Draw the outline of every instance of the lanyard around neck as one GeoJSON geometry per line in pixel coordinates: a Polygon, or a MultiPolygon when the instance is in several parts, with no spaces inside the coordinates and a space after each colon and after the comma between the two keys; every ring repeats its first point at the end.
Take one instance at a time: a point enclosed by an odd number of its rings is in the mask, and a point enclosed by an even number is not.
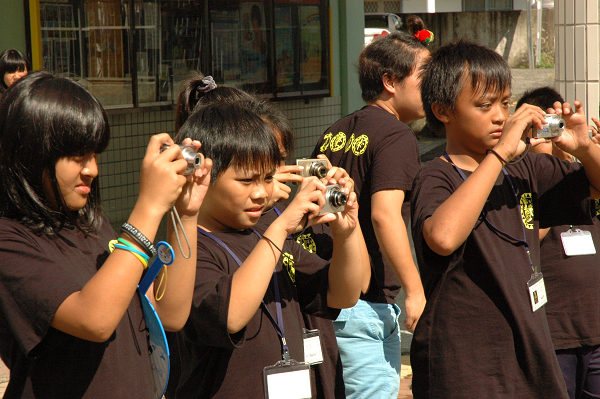
{"type": "MultiPolygon", "coordinates": [[[[274,269],[273,274],[274,291],[275,295],[276,311],[277,320],[274,318],[263,300],[261,302],[261,306],[271,321],[277,332],[277,333],[281,340],[282,344],[283,359],[286,363],[290,361],[289,348],[286,342],[283,320],[281,302],[278,281],[276,273],[276,269],[274,269]]],[[[242,262],[239,258],[222,240],[198,226],[198,231],[202,234],[218,243],[220,245],[230,254],[239,266],[241,266],[242,262]]],[[[252,229],[252,230],[260,239],[261,235],[256,230],[252,229]]]]}
{"type": "MultiPolygon", "coordinates": [[[[526,251],[530,265],[534,273],[537,274],[537,266],[534,266],[531,257],[529,244],[527,243],[525,226],[521,220],[520,222],[523,232],[523,239],[517,238],[503,231],[490,222],[487,217],[487,213],[484,206],[481,212],[483,219],[490,229],[509,240],[522,244],[526,251]]],[[[503,166],[502,171],[509,184],[516,202],[516,206],[520,216],[522,215],[519,198],[511,178],[503,166]]],[[[444,152],[443,156],[456,170],[464,181],[466,181],[467,177],[461,169],[457,167],[448,154],[444,152]]]]}

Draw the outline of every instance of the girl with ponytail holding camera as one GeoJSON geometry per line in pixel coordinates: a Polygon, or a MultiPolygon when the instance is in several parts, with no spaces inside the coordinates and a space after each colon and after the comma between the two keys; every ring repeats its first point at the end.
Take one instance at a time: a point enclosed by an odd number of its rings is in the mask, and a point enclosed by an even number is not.
{"type": "MultiPolygon", "coordinates": [[[[188,164],[175,144],[161,152],[162,144],[174,144],[167,133],[151,137],[141,168],[138,200],[120,235],[115,234],[100,207],[98,175],[98,156],[109,145],[108,117],[99,102],[88,92],[72,81],[43,72],[35,72],[21,79],[6,92],[0,103],[0,355],[12,372],[4,398],[150,398],[155,396],[146,329],[137,287],[155,249],[152,243],[162,218],[174,205],[181,217],[181,227],[168,226],[168,242],[175,243],[175,229],[184,229],[189,239],[196,241],[196,217],[208,185],[211,161],[207,160],[192,176],[183,175],[188,164]],[[119,237],[119,243],[111,254],[108,242],[119,237]]],[[[147,293],[166,330],[181,329],[188,318],[194,285],[196,249],[193,245],[190,253],[183,254],[174,244],[175,260],[168,268],[168,284],[160,291],[161,299],[155,299],[156,286],[147,293]]],[[[188,139],[185,144],[201,145],[188,139]]]]}

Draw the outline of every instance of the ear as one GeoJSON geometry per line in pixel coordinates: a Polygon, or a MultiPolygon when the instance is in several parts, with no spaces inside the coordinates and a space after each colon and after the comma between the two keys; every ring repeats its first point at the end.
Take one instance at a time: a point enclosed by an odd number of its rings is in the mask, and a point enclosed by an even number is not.
{"type": "Polygon", "coordinates": [[[396,81],[386,73],[382,78],[382,82],[383,84],[384,90],[390,94],[395,94],[396,88],[396,81]]]}
{"type": "Polygon", "coordinates": [[[431,109],[436,118],[442,122],[443,123],[449,123],[450,119],[449,117],[451,112],[451,111],[444,106],[437,102],[435,102],[431,105],[431,109]]]}

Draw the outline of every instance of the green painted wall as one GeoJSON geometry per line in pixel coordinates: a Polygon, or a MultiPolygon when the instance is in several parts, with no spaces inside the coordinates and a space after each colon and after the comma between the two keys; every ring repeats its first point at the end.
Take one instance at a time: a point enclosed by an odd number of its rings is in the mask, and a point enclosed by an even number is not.
{"type": "MultiPolygon", "coordinates": [[[[338,0],[338,11],[339,45],[338,50],[334,49],[332,56],[339,59],[340,93],[342,97],[342,115],[346,115],[362,107],[364,104],[361,97],[361,93],[356,70],[359,55],[364,45],[364,4],[363,0],[338,0]]],[[[335,29],[336,24],[332,23],[335,29]]]]}
{"type": "Polygon", "coordinates": [[[24,0],[0,0],[0,52],[10,48],[15,48],[26,54],[25,20],[24,9],[24,0]]]}

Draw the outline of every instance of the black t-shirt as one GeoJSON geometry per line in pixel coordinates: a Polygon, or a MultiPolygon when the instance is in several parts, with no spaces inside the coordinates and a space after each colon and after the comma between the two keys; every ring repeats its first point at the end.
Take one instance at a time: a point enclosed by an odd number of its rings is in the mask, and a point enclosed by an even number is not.
{"type": "Polygon", "coordinates": [[[0,355],[12,372],[4,398],[149,398],[153,396],[153,381],[141,306],[137,292],[133,298],[128,310],[108,342],[98,343],[77,338],[50,327],[50,323],[57,309],[68,296],[81,289],[94,275],[109,255],[108,242],[117,237],[105,218],[96,238],[84,236],[80,231],[64,229],[59,234],[64,238],[50,239],[45,236],[37,236],[21,224],[7,219],[0,219],[0,355]]]}
{"type": "MultiPolygon", "coordinates": [[[[176,394],[176,398],[225,398],[244,397],[255,398],[264,396],[263,379],[263,369],[281,360],[281,341],[271,320],[263,309],[259,308],[246,327],[236,334],[228,334],[227,319],[233,274],[240,267],[227,251],[213,240],[199,233],[198,238],[198,256],[196,282],[192,311],[184,329],[176,334],[177,346],[181,363],[181,376],[176,394]]],[[[292,261],[282,256],[277,264],[276,273],[278,279],[284,328],[291,358],[300,361],[304,361],[302,311],[333,319],[339,314],[339,310],[327,308],[328,263],[303,249],[300,262],[292,261]]],[[[212,233],[220,239],[243,261],[255,247],[259,239],[250,229],[238,232],[212,233]]],[[[275,319],[276,309],[273,284],[272,280],[263,300],[275,319]]],[[[287,240],[282,249],[296,260],[301,249],[295,242],[287,240]]],[[[262,232],[257,226],[256,231],[262,232]]]]}
{"type": "Polygon", "coordinates": [[[597,250],[596,255],[566,256],[562,243],[560,234],[569,230],[569,225],[552,227],[541,243],[541,265],[548,297],[548,302],[545,306],[550,331],[555,350],[600,345],[600,221],[594,217],[593,225],[572,227],[590,232],[597,250]]]}
{"type": "MultiPolygon", "coordinates": [[[[310,330],[318,329],[320,333],[323,356],[323,363],[311,366],[311,371],[314,372],[316,389],[315,399],[346,398],[343,376],[343,371],[332,320],[327,319],[310,314],[302,313],[303,318],[306,328],[310,330]]],[[[312,253],[316,253],[319,257],[328,261],[331,260],[333,248],[332,231],[328,224],[319,224],[307,228],[295,238],[306,250],[312,253]]],[[[265,230],[279,216],[274,209],[261,216],[257,225],[265,230]]],[[[280,212],[284,211],[288,203],[279,203],[275,206],[280,212]]]]}
{"type": "Polygon", "coordinates": [[[344,168],[354,181],[359,204],[359,220],[371,260],[371,280],[369,293],[360,296],[363,300],[380,303],[394,303],[400,288],[399,282],[380,251],[371,220],[371,195],[383,190],[401,190],[405,192],[405,200],[403,204],[392,204],[388,206],[402,206],[402,214],[406,225],[409,219],[409,193],[415,176],[420,167],[418,144],[415,136],[411,129],[386,110],[375,106],[365,107],[339,120],[322,135],[313,151],[312,158],[321,153],[326,155],[333,165],[344,168]]]}
{"type": "MultiPolygon", "coordinates": [[[[415,398],[512,398],[566,398],[566,388],[554,353],[544,309],[532,312],[527,283],[533,273],[524,245],[495,231],[480,217],[466,241],[451,256],[439,256],[428,247],[422,236],[423,223],[464,182],[455,168],[437,157],[422,168],[415,180],[411,201],[413,238],[427,300],[427,304],[416,328],[411,347],[411,363],[413,370],[413,391],[415,398]]],[[[591,223],[591,211],[589,205],[589,184],[583,170],[545,155],[529,154],[519,163],[506,167],[510,180],[500,173],[484,208],[486,217],[496,228],[521,241],[525,233],[533,263],[539,265],[539,227],[560,224],[567,220],[580,223],[591,223]],[[511,181],[516,191],[517,199],[511,187],[511,181]]]]}

